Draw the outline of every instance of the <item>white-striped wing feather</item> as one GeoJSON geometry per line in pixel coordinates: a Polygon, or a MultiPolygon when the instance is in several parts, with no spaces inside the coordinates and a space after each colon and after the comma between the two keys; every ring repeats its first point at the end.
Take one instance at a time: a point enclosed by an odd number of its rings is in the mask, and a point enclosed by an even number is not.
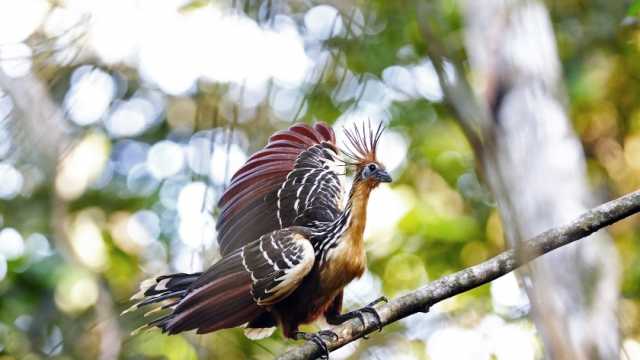
{"type": "Polygon", "coordinates": [[[326,144],[319,144],[303,152],[297,160],[294,168],[289,174],[276,194],[276,216],[281,227],[290,224],[301,226],[311,226],[313,222],[329,222],[336,218],[340,210],[342,195],[342,186],[339,176],[339,165],[338,155],[326,144]]]}
{"type": "Polygon", "coordinates": [[[252,277],[252,294],[257,304],[264,306],[273,304],[283,299],[296,289],[302,280],[310,271],[313,266],[315,259],[314,249],[308,239],[299,233],[288,229],[283,229],[272,232],[263,236],[256,242],[246,245],[242,250],[243,264],[252,277]]]}

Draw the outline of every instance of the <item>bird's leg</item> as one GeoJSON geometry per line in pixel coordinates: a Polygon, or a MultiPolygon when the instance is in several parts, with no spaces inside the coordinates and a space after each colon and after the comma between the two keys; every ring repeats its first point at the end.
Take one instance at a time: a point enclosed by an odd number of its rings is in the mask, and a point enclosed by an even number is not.
{"type": "MultiPolygon", "coordinates": [[[[337,325],[356,317],[361,321],[364,328],[366,325],[364,313],[370,313],[375,317],[377,325],[378,330],[381,331],[382,329],[382,322],[378,313],[373,306],[381,302],[388,302],[387,298],[383,296],[377,299],[360,309],[348,312],[344,314],[327,314],[327,322],[332,325],[337,325]]],[[[368,337],[362,336],[366,339],[368,337]]]]}
{"type": "Polygon", "coordinates": [[[323,352],[321,358],[324,359],[329,359],[329,350],[326,343],[322,338],[322,336],[326,336],[334,338],[336,341],[339,336],[332,331],[328,330],[323,330],[316,333],[296,332],[294,336],[298,340],[306,340],[314,342],[321,350],[323,352]]]}

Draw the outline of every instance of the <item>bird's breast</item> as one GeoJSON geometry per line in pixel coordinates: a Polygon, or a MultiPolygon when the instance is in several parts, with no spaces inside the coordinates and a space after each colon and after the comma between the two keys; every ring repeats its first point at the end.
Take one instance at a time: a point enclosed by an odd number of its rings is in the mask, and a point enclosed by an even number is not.
{"type": "Polygon", "coordinates": [[[325,290],[330,291],[340,290],[355,278],[359,278],[363,274],[366,267],[366,255],[362,239],[352,239],[353,233],[347,232],[341,238],[337,246],[330,250],[327,256],[327,260],[320,270],[320,282],[325,290]]]}

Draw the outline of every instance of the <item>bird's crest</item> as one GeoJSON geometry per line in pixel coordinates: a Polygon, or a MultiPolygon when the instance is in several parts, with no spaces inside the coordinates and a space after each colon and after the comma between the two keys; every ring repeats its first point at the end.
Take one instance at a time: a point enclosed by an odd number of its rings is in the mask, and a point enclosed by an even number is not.
{"type": "Polygon", "coordinates": [[[370,121],[368,121],[368,126],[364,122],[360,128],[357,124],[354,124],[352,129],[345,128],[344,132],[348,140],[345,144],[345,148],[342,152],[351,160],[344,162],[351,165],[362,165],[366,163],[377,161],[376,154],[376,149],[381,136],[384,130],[382,122],[379,123],[374,132],[370,121]]]}

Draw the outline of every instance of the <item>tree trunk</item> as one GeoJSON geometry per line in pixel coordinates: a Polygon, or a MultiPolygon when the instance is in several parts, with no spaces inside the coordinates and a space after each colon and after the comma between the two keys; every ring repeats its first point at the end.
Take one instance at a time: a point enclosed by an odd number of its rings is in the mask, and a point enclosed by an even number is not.
{"type": "MultiPolygon", "coordinates": [[[[581,144],[573,130],[565,109],[561,69],[552,28],[546,8],[541,2],[524,0],[486,0],[482,1],[466,1],[466,45],[474,79],[479,80],[480,95],[493,119],[484,134],[486,140],[483,156],[483,168],[490,187],[497,200],[509,244],[517,249],[520,242],[541,232],[566,222],[597,202],[587,184],[585,160],[581,144]]],[[[534,262],[520,274],[532,304],[533,317],[544,342],[547,355],[555,359],[619,359],[620,344],[617,314],[619,274],[617,254],[609,236],[601,231],[587,240],[563,248],[534,262]]]]}

